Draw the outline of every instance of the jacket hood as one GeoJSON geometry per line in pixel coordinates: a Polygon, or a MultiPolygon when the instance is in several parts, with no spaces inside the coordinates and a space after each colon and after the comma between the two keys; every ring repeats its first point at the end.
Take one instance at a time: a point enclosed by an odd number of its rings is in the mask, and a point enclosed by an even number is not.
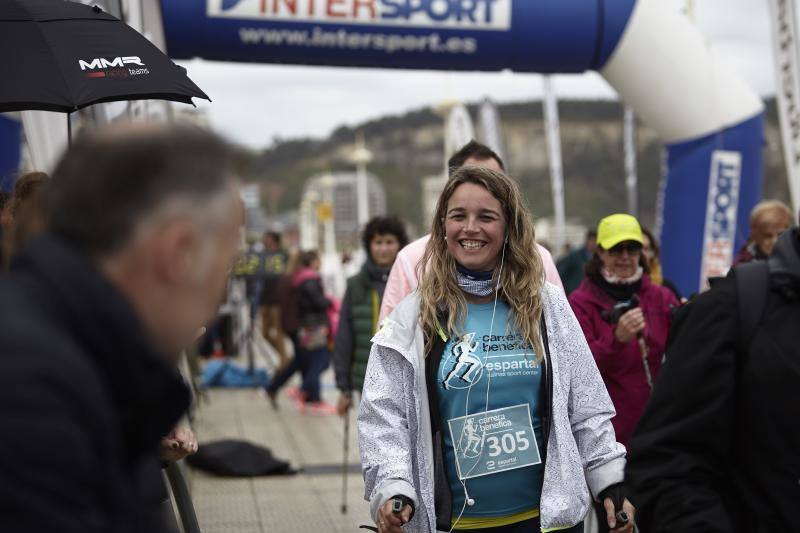
{"type": "Polygon", "coordinates": [[[307,267],[302,267],[292,275],[292,284],[294,287],[298,287],[306,281],[313,279],[322,279],[319,273],[311,268],[307,267]]]}
{"type": "Polygon", "coordinates": [[[780,236],[768,261],[771,272],[781,278],[787,280],[793,285],[800,285],[800,229],[795,228],[786,231],[780,236]]]}
{"type": "Polygon", "coordinates": [[[391,313],[383,322],[380,328],[371,341],[375,344],[393,349],[410,359],[408,355],[411,351],[415,340],[416,331],[419,326],[419,293],[414,291],[400,302],[391,313]]]}

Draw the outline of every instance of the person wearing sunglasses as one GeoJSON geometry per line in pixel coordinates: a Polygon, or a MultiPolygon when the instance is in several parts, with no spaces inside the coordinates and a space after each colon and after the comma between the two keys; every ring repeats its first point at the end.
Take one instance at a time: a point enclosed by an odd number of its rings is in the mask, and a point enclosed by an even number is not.
{"type": "MultiPolygon", "coordinates": [[[[597,233],[597,250],[585,267],[586,277],[580,286],[570,294],[569,301],[584,333],[616,410],[616,415],[612,421],[618,441],[627,447],[636,425],[650,396],[653,382],[658,376],[672,319],[672,310],[680,304],[671,290],[651,282],[647,261],[642,254],[643,238],[641,227],[635,217],[627,214],[613,214],[600,221],[597,233]]],[[[595,507],[599,517],[605,517],[605,509],[595,507]]],[[[603,527],[605,520],[599,520],[601,533],[608,530],[603,527]]]]}

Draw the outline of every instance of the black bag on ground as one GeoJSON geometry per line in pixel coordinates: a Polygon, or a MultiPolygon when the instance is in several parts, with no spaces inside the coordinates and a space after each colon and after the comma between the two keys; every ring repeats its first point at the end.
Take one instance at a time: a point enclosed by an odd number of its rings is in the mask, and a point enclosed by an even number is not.
{"type": "Polygon", "coordinates": [[[221,476],[242,477],[277,475],[292,475],[297,472],[286,462],[275,458],[269,449],[246,441],[229,439],[210,442],[201,444],[195,454],[187,456],[186,460],[192,467],[221,476]]]}

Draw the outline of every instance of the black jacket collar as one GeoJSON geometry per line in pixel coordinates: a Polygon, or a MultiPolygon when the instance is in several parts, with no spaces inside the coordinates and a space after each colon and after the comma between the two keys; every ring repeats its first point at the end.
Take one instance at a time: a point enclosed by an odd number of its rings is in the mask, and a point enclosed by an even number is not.
{"type": "Polygon", "coordinates": [[[800,229],[794,228],[785,232],[780,236],[768,261],[771,274],[775,275],[786,283],[796,286],[800,286],[800,229]]]}
{"type": "Polygon", "coordinates": [[[61,327],[66,334],[73,338],[107,382],[120,423],[123,445],[131,458],[153,451],[159,439],[170,431],[188,407],[190,399],[189,392],[176,368],[168,364],[165,358],[155,352],[148,340],[142,324],[128,300],[101,272],[92,262],[58,238],[46,235],[33,240],[14,262],[13,271],[34,293],[42,308],[50,317],[56,327],[61,327]]]}

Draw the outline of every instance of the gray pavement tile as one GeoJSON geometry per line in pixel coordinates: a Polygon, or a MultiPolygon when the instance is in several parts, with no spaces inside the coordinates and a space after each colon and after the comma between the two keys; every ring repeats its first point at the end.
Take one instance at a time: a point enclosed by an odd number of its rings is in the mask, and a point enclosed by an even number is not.
{"type": "MultiPolygon", "coordinates": [[[[342,477],[335,469],[332,474],[242,479],[219,478],[196,470],[190,475],[195,506],[204,533],[224,532],[293,533],[307,533],[328,532],[355,533],[359,524],[369,522],[368,504],[363,499],[363,482],[359,473],[348,475],[348,515],[341,515],[342,477]]],[[[201,442],[223,438],[243,438],[271,449],[277,457],[289,461],[296,467],[315,464],[340,465],[342,461],[343,421],[338,417],[317,417],[299,412],[285,395],[280,397],[281,409],[274,412],[265,399],[254,390],[213,389],[208,392],[209,402],[200,404],[197,413],[195,430],[201,442]]],[[[355,414],[351,412],[350,450],[349,463],[358,463],[358,453],[355,414]]],[[[331,403],[336,400],[336,392],[328,385],[323,393],[331,403]]],[[[331,381],[330,371],[325,379],[331,381]]]]}
{"type": "Polygon", "coordinates": [[[205,522],[200,524],[203,533],[264,533],[260,523],[261,522],[232,521],[234,522],[205,522]]]}

